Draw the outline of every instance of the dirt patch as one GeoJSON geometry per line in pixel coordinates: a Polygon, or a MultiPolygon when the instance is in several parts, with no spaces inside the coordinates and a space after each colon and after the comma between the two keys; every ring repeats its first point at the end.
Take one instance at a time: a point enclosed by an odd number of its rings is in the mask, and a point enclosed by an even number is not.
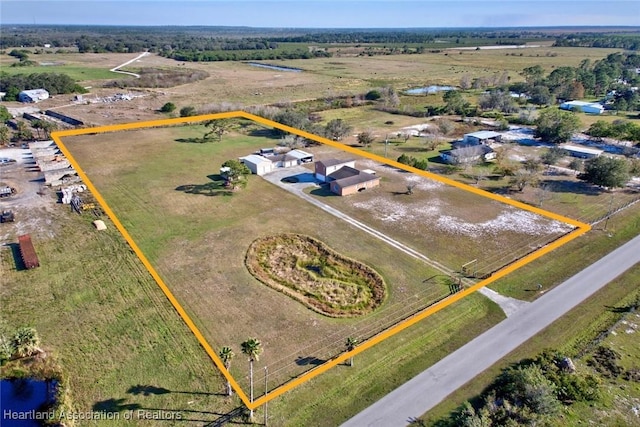
{"type": "Polygon", "coordinates": [[[261,282],[301,302],[312,310],[331,317],[352,317],[369,313],[382,304],[386,296],[386,286],[381,276],[371,268],[357,261],[346,258],[331,249],[323,243],[310,237],[297,234],[280,234],[257,239],[250,245],[245,261],[249,272],[261,282]]]}

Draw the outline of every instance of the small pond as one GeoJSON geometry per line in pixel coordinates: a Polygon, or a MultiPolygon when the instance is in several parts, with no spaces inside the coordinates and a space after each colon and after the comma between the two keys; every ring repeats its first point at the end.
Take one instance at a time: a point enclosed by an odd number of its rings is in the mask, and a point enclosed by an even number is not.
{"type": "Polygon", "coordinates": [[[248,65],[258,67],[270,69],[279,71],[292,72],[302,72],[303,70],[298,68],[281,66],[252,62],[247,62],[248,65]]]}
{"type": "Polygon", "coordinates": [[[411,95],[417,95],[434,94],[440,92],[454,90],[457,88],[450,86],[446,86],[432,85],[430,86],[415,88],[413,88],[405,91],[406,94],[411,95]]]}
{"type": "Polygon", "coordinates": [[[48,407],[54,402],[56,391],[57,382],[54,380],[49,382],[32,379],[24,378],[22,379],[4,379],[0,381],[0,406],[2,409],[2,420],[0,424],[4,427],[40,427],[42,418],[52,415],[50,412],[38,413],[38,411],[48,407]]]}

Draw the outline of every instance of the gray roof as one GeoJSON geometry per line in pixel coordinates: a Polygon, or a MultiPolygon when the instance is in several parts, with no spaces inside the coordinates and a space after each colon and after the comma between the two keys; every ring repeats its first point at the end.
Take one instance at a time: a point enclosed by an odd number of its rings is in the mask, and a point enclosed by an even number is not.
{"type": "Polygon", "coordinates": [[[359,174],[343,178],[335,181],[339,186],[343,188],[362,183],[381,179],[378,177],[358,170],[359,174]]]}
{"type": "Polygon", "coordinates": [[[462,157],[477,156],[484,155],[493,151],[491,148],[485,145],[475,145],[473,146],[468,146],[446,151],[442,152],[442,154],[449,155],[453,157],[462,157]]]}
{"type": "Polygon", "coordinates": [[[328,177],[333,179],[335,180],[339,180],[360,174],[362,172],[354,168],[347,166],[345,166],[328,175],[328,177]]]}
{"type": "Polygon", "coordinates": [[[326,167],[336,166],[337,165],[349,163],[355,161],[353,160],[341,160],[333,158],[332,159],[328,159],[316,162],[316,163],[324,165],[326,167]]]}
{"type": "Polygon", "coordinates": [[[293,157],[297,159],[302,159],[306,158],[313,157],[313,154],[301,150],[295,149],[293,150],[292,150],[287,153],[286,154],[293,157]]]}
{"type": "Polygon", "coordinates": [[[478,131],[471,133],[465,134],[465,137],[468,136],[474,137],[482,140],[495,138],[501,136],[501,134],[497,132],[491,131],[478,131]]]}
{"type": "Polygon", "coordinates": [[[259,155],[253,154],[239,158],[244,162],[244,161],[249,162],[256,165],[262,163],[267,162],[271,162],[271,160],[270,160],[265,157],[259,155]]]}

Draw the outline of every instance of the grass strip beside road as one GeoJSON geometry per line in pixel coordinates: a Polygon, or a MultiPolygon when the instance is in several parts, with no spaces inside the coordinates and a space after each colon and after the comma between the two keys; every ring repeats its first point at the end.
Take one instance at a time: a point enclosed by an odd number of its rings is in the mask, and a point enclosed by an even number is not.
{"type": "Polygon", "coordinates": [[[519,269],[517,273],[493,282],[489,287],[504,295],[526,301],[531,301],[537,298],[540,294],[537,288],[538,283],[542,285],[542,291],[546,291],[554,287],[623,244],[640,234],[640,204],[636,204],[613,216],[607,224],[607,230],[603,230],[603,224],[599,225],[587,233],[546,255],[519,269]]]}
{"type": "Polygon", "coordinates": [[[452,413],[467,400],[471,400],[482,392],[499,374],[502,370],[523,359],[536,357],[543,349],[557,349],[573,356],[587,348],[589,344],[621,318],[625,314],[617,312],[616,307],[622,307],[637,299],[639,291],[637,286],[640,281],[640,265],[636,264],[633,268],[590,297],[586,301],[570,311],[551,325],[519,347],[500,361],[452,394],[437,406],[421,417],[425,426],[436,426],[443,427],[451,425],[443,420],[452,413]]]}
{"type": "Polygon", "coordinates": [[[339,366],[298,387],[270,403],[270,421],[279,426],[315,425],[320,426],[336,426],[376,401],[397,387],[503,319],[504,315],[498,306],[477,294],[473,294],[357,355],[353,367],[339,366]]]}

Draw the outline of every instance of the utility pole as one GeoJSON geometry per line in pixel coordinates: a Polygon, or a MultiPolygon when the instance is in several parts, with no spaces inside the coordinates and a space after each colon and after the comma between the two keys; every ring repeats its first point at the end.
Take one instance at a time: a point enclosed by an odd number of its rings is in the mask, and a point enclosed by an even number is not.
{"type": "Polygon", "coordinates": [[[386,134],[385,137],[385,148],[384,157],[387,158],[387,154],[388,138],[388,134],[386,134]]]}
{"type": "MultiPolygon", "coordinates": [[[[265,397],[267,396],[268,392],[268,367],[266,366],[264,367],[265,375],[265,397]]],[[[268,401],[265,402],[264,413],[264,423],[265,427],[268,425],[268,401]]]]}
{"type": "Polygon", "coordinates": [[[605,221],[604,228],[604,232],[605,230],[606,232],[609,219],[612,214],[613,200],[614,195],[612,192],[611,195],[608,211],[605,221]]]}

